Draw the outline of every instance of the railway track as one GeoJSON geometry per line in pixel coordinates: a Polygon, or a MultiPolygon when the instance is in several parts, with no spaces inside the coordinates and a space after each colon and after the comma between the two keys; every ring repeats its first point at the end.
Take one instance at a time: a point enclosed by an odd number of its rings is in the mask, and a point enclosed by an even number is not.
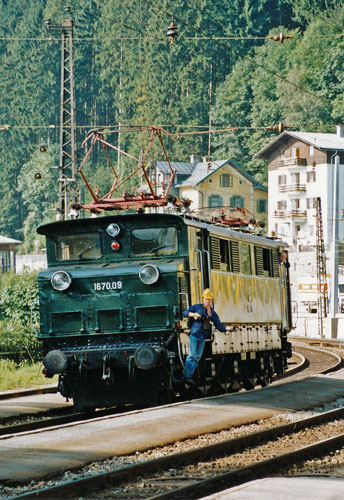
{"type": "MultiPolygon", "coordinates": [[[[313,347],[296,344],[297,351],[293,354],[296,364],[288,369],[283,377],[276,378],[275,382],[281,381],[288,377],[290,379],[301,376],[306,376],[317,373],[327,373],[335,370],[339,368],[342,360],[337,354],[313,347]]],[[[105,416],[134,410],[139,408],[130,405],[130,407],[105,409],[89,413],[70,413],[67,408],[67,414],[53,416],[39,417],[33,420],[17,423],[13,425],[7,425],[3,419],[3,427],[0,427],[0,436],[6,436],[13,435],[24,432],[36,431],[50,427],[59,426],[80,421],[84,421],[105,416]]],[[[44,388],[11,392],[8,397],[13,398],[13,394],[24,396],[34,394],[42,394],[45,392],[55,392],[53,387],[44,388]]]]}
{"type": "MultiPolygon", "coordinates": [[[[344,443],[344,424],[340,423],[341,432],[337,434],[337,427],[329,426],[330,431],[327,438],[320,441],[317,440],[317,426],[322,426],[326,423],[342,419],[344,415],[344,407],[322,413],[296,421],[221,442],[142,462],[63,483],[50,487],[10,497],[9,500],[21,499],[47,499],[70,498],[80,495],[94,499],[96,490],[97,498],[102,498],[102,491],[106,496],[106,490],[111,488],[115,499],[143,498],[156,499],[196,499],[248,481],[270,475],[279,471],[287,469],[293,464],[326,453],[330,450],[340,448],[344,443]],[[214,475],[217,460],[243,452],[245,450],[245,462],[252,462],[248,465],[239,467],[230,466],[224,471],[214,475]],[[286,449],[285,441],[294,435],[311,428],[308,445],[281,453],[281,449],[286,449]],[[257,451],[257,446],[268,446],[269,456],[275,455],[271,458],[263,458],[257,451]],[[274,449],[275,444],[278,439],[283,439],[282,447],[280,442],[274,449]],[[246,458],[249,452],[252,459],[246,458]]],[[[325,432],[320,427],[320,433],[325,432]]]]}
{"type": "Polygon", "coordinates": [[[123,408],[114,410],[112,407],[107,409],[99,410],[92,412],[92,414],[86,413],[71,413],[64,415],[54,416],[41,418],[31,421],[26,421],[22,423],[0,427],[0,440],[2,435],[3,436],[9,437],[22,432],[38,431],[50,427],[60,426],[71,423],[75,423],[79,421],[83,421],[101,417],[117,413],[122,413],[130,410],[127,408],[123,408]]]}
{"type": "Polygon", "coordinates": [[[22,388],[1,392],[0,393],[0,400],[4,400],[34,395],[38,395],[48,393],[57,393],[57,388],[55,384],[51,384],[46,386],[34,388],[22,388]]]}
{"type": "Polygon", "coordinates": [[[305,361],[293,369],[288,370],[280,379],[299,373],[302,377],[317,374],[326,374],[340,369],[343,365],[343,359],[337,352],[333,352],[323,348],[324,347],[316,347],[297,342],[293,342],[293,348],[294,352],[303,357],[305,361]]]}
{"type": "Polygon", "coordinates": [[[344,354],[344,340],[338,339],[330,339],[322,338],[316,337],[318,338],[302,337],[291,337],[291,341],[294,343],[304,344],[316,347],[324,347],[336,349],[343,352],[343,356],[344,354]]]}

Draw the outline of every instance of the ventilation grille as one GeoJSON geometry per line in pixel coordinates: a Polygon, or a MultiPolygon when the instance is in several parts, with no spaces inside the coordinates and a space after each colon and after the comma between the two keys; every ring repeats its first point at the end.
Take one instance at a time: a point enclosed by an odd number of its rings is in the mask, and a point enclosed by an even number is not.
{"type": "Polygon", "coordinates": [[[221,268],[221,263],[220,246],[220,242],[219,238],[214,237],[210,237],[211,247],[211,265],[212,269],[216,269],[220,270],[221,268]]]}
{"type": "Polygon", "coordinates": [[[186,294],[185,296],[186,293],[189,298],[190,289],[189,291],[189,283],[187,275],[183,273],[179,276],[178,277],[178,281],[180,296],[180,310],[184,310],[188,308],[188,304],[186,294]]]}
{"type": "Polygon", "coordinates": [[[160,327],[160,328],[168,326],[167,315],[167,309],[166,305],[161,307],[148,307],[136,308],[136,312],[137,328],[153,328],[160,327]]]}
{"type": "Polygon", "coordinates": [[[241,273],[240,272],[240,261],[239,246],[239,242],[237,241],[231,241],[231,249],[233,268],[233,272],[241,273]]]}
{"type": "Polygon", "coordinates": [[[263,255],[263,249],[260,247],[255,247],[255,251],[256,269],[256,274],[259,276],[264,276],[264,272],[263,255]]]}
{"type": "Polygon", "coordinates": [[[280,273],[279,258],[279,254],[278,249],[276,249],[272,251],[273,269],[273,277],[279,277],[280,273]]]}
{"type": "Polygon", "coordinates": [[[52,329],[54,333],[62,333],[66,334],[74,332],[80,333],[82,329],[81,312],[66,312],[64,313],[56,313],[52,314],[52,329]]]}
{"type": "Polygon", "coordinates": [[[121,328],[122,327],[121,322],[121,317],[120,310],[118,309],[116,310],[102,310],[98,311],[98,324],[100,331],[107,331],[121,328]]]}

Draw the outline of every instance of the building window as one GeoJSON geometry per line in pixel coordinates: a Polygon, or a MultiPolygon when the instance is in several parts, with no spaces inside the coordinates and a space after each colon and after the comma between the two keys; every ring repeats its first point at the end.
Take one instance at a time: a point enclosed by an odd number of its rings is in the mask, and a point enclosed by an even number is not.
{"type": "Polygon", "coordinates": [[[278,201],[277,204],[277,210],[286,210],[287,208],[287,201],[285,200],[281,200],[283,201],[278,201]]]}
{"type": "Polygon", "coordinates": [[[285,158],[285,151],[286,150],[282,149],[280,151],[280,158],[283,159],[285,158]]]}
{"type": "Polygon", "coordinates": [[[223,205],[223,199],[221,196],[217,195],[212,195],[208,197],[208,207],[212,208],[215,207],[222,207],[223,205]]]}
{"type": "Polygon", "coordinates": [[[300,173],[292,173],[291,176],[292,184],[299,184],[300,182],[300,173]]]}
{"type": "Polygon", "coordinates": [[[232,175],[228,174],[222,174],[220,177],[220,186],[223,187],[232,187],[233,185],[233,179],[232,175]]]}
{"type": "Polygon", "coordinates": [[[300,156],[300,152],[299,148],[293,147],[291,149],[291,157],[295,158],[296,157],[298,158],[300,156]]]}
{"type": "Polygon", "coordinates": [[[264,199],[260,199],[258,200],[257,201],[257,213],[261,213],[266,212],[266,200],[264,199]]]}
{"type": "Polygon", "coordinates": [[[278,178],[278,185],[286,185],[287,183],[287,176],[285,175],[279,175],[278,178]]]}
{"type": "Polygon", "coordinates": [[[306,201],[307,205],[307,209],[314,208],[316,208],[316,204],[317,200],[314,196],[313,198],[307,198],[306,201]]]}
{"type": "Polygon", "coordinates": [[[316,172],[314,171],[310,171],[308,172],[307,173],[307,182],[315,182],[316,180],[316,172]]]}
{"type": "Polygon", "coordinates": [[[309,147],[309,153],[310,155],[314,155],[314,147],[315,146],[311,145],[309,147]]]}
{"type": "Polygon", "coordinates": [[[292,202],[292,209],[295,210],[300,209],[300,199],[295,199],[291,200],[292,202]]]}
{"type": "Polygon", "coordinates": [[[230,207],[240,207],[240,208],[244,207],[244,198],[240,196],[232,196],[230,199],[230,207]]]}
{"type": "Polygon", "coordinates": [[[3,273],[9,271],[10,269],[10,252],[7,250],[4,250],[0,251],[1,272],[3,273]]]}

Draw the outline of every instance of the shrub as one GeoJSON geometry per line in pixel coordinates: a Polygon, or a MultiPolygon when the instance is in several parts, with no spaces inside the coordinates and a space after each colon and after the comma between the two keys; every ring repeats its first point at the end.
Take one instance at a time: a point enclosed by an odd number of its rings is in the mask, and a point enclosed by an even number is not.
{"type": "Polygon", "coordinates": [[[36,360],[39,356],[39,345],[34,331],[31,326],[31,306],[33,303],[33,323],[35,328],[39,329],[38,306],[38,299],[37,272],[26,272],[18,275],[12,272],[1,275],[0,284],[0,352],[16,352],[24,350],[29,353],[29,357],[36,360]]]}
{"type": "Polygon", "coordinates": [[[26,362],[22,362],[20,366],[19,366],[13,361],[5,359],[0,360],[0,391],[3,391],[18,388],[31,387],[35,385],[42,385],[54,383],[58,380],[56,376],[52,379],[46,379],[42,372],[42,366],[40,363],[30,364],[26,362]]]}

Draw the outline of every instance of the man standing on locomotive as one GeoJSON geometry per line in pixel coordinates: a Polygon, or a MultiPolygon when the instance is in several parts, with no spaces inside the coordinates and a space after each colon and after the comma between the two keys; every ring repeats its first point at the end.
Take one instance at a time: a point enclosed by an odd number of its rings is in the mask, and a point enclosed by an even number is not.
{"type": "Polygon", "coordinates": [[[185,364],[185,382],[188,384],[194,384],[192,377],[195,370],[202,356],[206,339],[210,337],[211,333],[211,326],[210,322],[212,322],[219,331],[223,332],[232,330],[231,326],[226,326],[221,323],[219,317],[215,311],[211,306],[211,302],[213,298],[213,295],[209,287],[203,291],[202,295],[203,299],[203,304],[195,304],[183,312],[184,317],[192,318],[193,319],[190,332],[189,351],[185,364]]]}

